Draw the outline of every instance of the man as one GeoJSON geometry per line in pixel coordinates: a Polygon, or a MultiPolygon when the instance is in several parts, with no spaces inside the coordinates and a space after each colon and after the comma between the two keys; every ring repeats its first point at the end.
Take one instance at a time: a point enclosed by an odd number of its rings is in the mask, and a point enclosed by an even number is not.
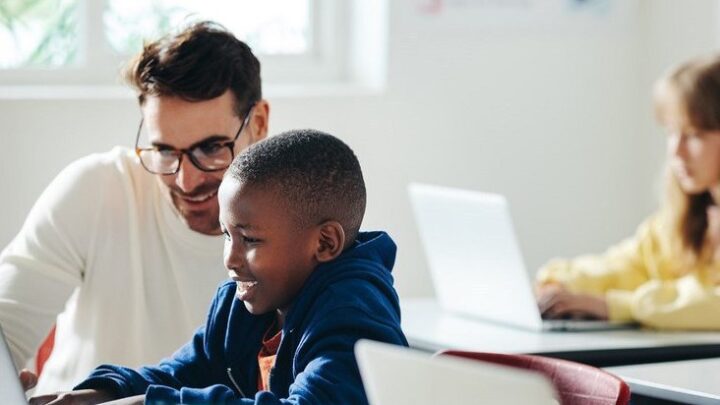
{"type": "MultiPolygon", "coordinates": [[[[207,306],[224,275],[222,259],[223,242],[219,225],[217,191],[222,175],[238,152],[267,135],[269,104],[261,98],[260,64],[247,46],[215,23],[202,22],[146,46],[129,68],[126,77],[138,92],[142,116],[134,152],[122,147],[81,159],[62,171],[38,199],[19,234],[0,255],[0,320],[17,365],[25,365],[55,322],[55,347],[40,376],[36,393],[68,390],[99,364],[116,362],[136,366],[157,362],[182,344],[204,320],[207,306]]],[[[24,373],[26,388],[34,384],[32,374],[24,373]]]]}

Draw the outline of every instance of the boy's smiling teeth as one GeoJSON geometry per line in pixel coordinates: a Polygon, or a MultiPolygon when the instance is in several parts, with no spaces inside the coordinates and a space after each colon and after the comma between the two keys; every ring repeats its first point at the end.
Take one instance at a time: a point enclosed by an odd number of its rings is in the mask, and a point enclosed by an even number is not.
{"type": "Polygon", "coordinates": [[[229,269],[228,275],[236,284],[236,288],[239,293],[243,294],[249,291],[253,287],[259,283],[253,280],[242,280],[235,271],[229,269]]]}
{"type": "Polygon", "coordinates": [[[244,301],[248,301],[248,300],[252,301],[255,294],[255,286],[259,283],[256,281],[241,281],[236,279],[236,297],[244,301]]]}
{"type": "Polygon", "coordinates": [[[236,281],[236,282],[238,289],[246,291],[257,284],[259,282],[255,281],[236,281]]]}

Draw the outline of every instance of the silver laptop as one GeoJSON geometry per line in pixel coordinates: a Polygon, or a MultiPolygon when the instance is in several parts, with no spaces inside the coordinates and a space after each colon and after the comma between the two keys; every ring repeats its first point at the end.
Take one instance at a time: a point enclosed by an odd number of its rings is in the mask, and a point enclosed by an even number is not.
{"type": "Polygon", "coordinates": [[[1,403],[11,405],[19,404],[26,405],[27,401],[23,390],[12,358],[8,346],[1,328],[0,329],[0,395],[1,403]]]}
{"type": "Polygon", "coordinates": [[[371,405],[387,405],[410,404],[419,405],[452,404],[496,404],[513,405],[542,404],[557,404],[554,390],[551,384],[543,375],[525,370],[465,359],[446,356],[436,356],[404,347],[366,340],[360,340],[354,348],[365,390],[371,405]]]}
{"type": "Polygon", "coordinates": [[[502,195],[414,183],[409,185],[409,193],[421,240],[423,244],[439,304],[448,311],[489,321],[533,330],[574,331],[627,328],[633,325],[590,320],[543,320],[534,296],[531,279],[525,267],[515,233],[506,199],[502,195]]]}

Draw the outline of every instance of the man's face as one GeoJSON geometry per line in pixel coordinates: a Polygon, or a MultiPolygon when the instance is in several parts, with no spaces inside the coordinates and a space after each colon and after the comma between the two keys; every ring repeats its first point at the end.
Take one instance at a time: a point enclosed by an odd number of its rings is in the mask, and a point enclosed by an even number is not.
{"type": "Polygon", "coordinates": [[[277,193],[256,187],[246,186],[232,178],[226,178],[219,189],[220,219],[226,239],[224,251],[224,259],[229,277],[236,281],[237,286],[236,297],[243,301],[248,311],[254,314],[261,314],[277,310],[282,317],[317,264],[315,253],[319,245],[319,230],[314,227],[300,228],[277,193]]]}
{"type": "MultiPolygon", "coordinates": [[[[191,102],[176,97],[164,96],[152,96],[147,98],[141,108],[144,117],[142,142],[161,148],[185,149],[210,141],[229,141],[233,139],[242,124],[243,117],[238,117],[235,111],[235,101],[232,93],[228,91],[219,97],[205,101],[191,102]]],[[[219,234],[218,207],[217,191],[225,170],[206,172],[198,169],[185,154],[177,173],[170,175],[157,175],[159,180],[168,191],[172,202],[190,229],[205,234],[219,234]]],[[[249,144],[263,137],[264,133],[249,125],[243,129],[234,146],[235,154],[246,148],[249,144]]]]}

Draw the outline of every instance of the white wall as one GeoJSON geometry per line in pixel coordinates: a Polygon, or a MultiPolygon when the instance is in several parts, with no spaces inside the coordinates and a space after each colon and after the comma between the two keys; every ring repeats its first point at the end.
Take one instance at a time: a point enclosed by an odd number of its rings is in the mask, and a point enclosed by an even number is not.
{"type": "MultiPolygon", "coordinates": [[[[400,245],[395,275],[401,296],[433,294],[406,195],[405,184],[413,180],[499,192],[508,195],[529,267],[534,269],[552,256],[598,251],[632,233],[640,220],[657,206],[657,174],[662,162],[663,137],[651,121],[650,88],[655,77],[668,65],[690,56],[715,49],[717,42],[717,1],[642,0],[629,21],[584,29],[572,28],[506,30],[429,16],[418,11],[419,0],[391,1],[387,89],[379,95],[291,97],[271,97],[271,133],[296,127],[315,127],[341,136],[357,151],[364,169],[370,197],[365,227],[388,229],[400,245]]],[[[0,231],[0,246],[5,245],[17,231],[34,200],[59,169],[75,158],[119,144],[132,145],[139,116],[133,99],[93,100],[0,100],[0,231]]]]}

